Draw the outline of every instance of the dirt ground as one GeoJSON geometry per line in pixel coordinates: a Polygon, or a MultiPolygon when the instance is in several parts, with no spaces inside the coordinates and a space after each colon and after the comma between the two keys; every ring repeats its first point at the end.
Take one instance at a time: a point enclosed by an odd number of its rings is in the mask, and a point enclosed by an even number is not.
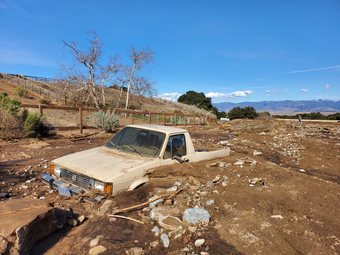
{"type": "MultiPolygon", "coordinates": [[[[188,128],[196,148],[205,148],[211,150],[227,146],[231,147],[230,156],[216,160],[199,163],[180,163],[156,169],[152,172],[150,182],[133,191],[125,192],[109,199],[113,200],[109,212],[117,208],[124,208],[145,202],[153,196],[162,193],[179,181],[182,186],[189,182],[189,188],[182,191],[175,198],[171,209],[182,211],[196,205],[207,210],[212,218],[208,226],[198,226],[196,231],[187,231],[179,238],[170,238],[170,246],[165,248],[158,237],[151,231],[158,223],[142,224],[130,220],[97,215],[98,210],[106,200],[98,204],[84,203],[76,203],[76,199],[59,196],[58,192],[50,193],[48,187],[39,181],[41,174],[49,172],[49,162],[58,157],[79,151],[103,145],[112,135],[94,130],[86,130],[83,136],[69,132],[59,132],[56,136],[40,140],[32,139],[13,141],[0,141],[0,191],[10,194],[5,198],[0,198],[4,202],[29,196],[46,200],[60,208],[71,208],[75,215],[85,215],[88,219],[82,224],[75,227],[65,227],[37,243],[32,250],[32,254],[89,254],[91,240],[100,235],[104,236],[101,243],[108,250],[101,254],[340,254],[340,131],[339,122],[306,122],[300,125],[295,121],[250,121],[243,120],[215,126],[211,128],[188,128]],[[205,239],[205,243],[197,248],[194,244],[196,239],[205,239]],[[191,185],[191,176],[200,182],[199,186],[191,185]],[[207,201],[213,201],[212,205],[208,205],[207,201]],[[211,183],[217,177],[218,181],[211,183]]],[[[140,220],[144,212],[136,210],[121,215],[140,220]]]]}

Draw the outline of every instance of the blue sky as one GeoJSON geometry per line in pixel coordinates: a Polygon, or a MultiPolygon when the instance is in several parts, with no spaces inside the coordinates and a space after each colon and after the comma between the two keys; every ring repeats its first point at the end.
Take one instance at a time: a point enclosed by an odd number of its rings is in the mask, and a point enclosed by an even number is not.
{"type": "Polygon", "coordinates": [[[126,61],[126,52],[133,44],[138,50],[149,46],[155,53],[155,60],[160,64],[152,69],[149,75],[156,84],[158,96],[176,99],[179,95],[191,90],[204,93],[216,102],[228,102],[325,99],[340,100],[340,0],[287,0],[283,1],[269,0],[234,0],[208,1],[194,0],[150,1],[146,0],[106,1],[73,0],[69,1],[24,0],[20,1],[0,0],[0,72],[55,78],[59,71],[56,61],[66,63],[72,59],[63,57],[62,40],[69,42],[78,41],[81,45],[89,36],[88,31],[94,30],[104,43],[107,57],[119,54],[126,61]]]}

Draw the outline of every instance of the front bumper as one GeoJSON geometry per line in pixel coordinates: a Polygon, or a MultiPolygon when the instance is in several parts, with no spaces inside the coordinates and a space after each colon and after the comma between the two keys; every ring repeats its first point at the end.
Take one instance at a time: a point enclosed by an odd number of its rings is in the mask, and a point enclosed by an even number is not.
{"type": "MultiPolygon", "coordinates": [[[[44,182],[50,185],[50,187],[58,188],[58,186],[69,185],[68,183],[64,182],[52,177],[51,176],[47,174],[43,174],[41,177],[43,182],[44,182]]],[[[75,186],[69,186],[70,191],[72,195],[77,195],[84,194],[85,192],[84,190],[75,186]]]]}

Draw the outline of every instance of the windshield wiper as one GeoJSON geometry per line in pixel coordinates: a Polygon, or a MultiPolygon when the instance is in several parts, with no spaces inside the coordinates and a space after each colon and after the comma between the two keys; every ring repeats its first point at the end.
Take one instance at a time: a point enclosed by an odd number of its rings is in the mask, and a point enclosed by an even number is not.
{"type": "Polygon", "coordinates": [[[132,150],[137,153],[142,157],[144,156],[137,150],[131,146],[125,145],[123,145],[123,146],[132,150]]]}
{"type": "Polygon", "coordinates": [[[118,151],[120,151],[117,145],[111,141],[110,142],[111,144],[115,146],[118,151]]]}

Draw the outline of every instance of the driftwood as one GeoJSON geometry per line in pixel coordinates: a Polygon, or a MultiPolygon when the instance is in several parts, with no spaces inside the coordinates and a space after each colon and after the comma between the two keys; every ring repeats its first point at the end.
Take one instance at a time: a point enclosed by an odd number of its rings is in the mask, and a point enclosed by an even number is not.
{"type": "Polygon", "coordinates": [[[168,199],[172,199],[179,193],[183,190],[187,188],[185,187],[181,189],[180,189],[171,195],[167,195],[159,196],[151,200],[141,204],[134,206],[118,210],[114,211],[110,216],[114,216],[115,214],[124,212],[136,209],[147,205],[159,199],[163,199],[164,198],[168,199]]]}
{"type": "Polygon", "coordinates": [[[107,215],[110,217],[114,217],[126,219],[131,220],[137,222],[141,224],[144,224],[144,222],[138,220],[128,217],[117,215],[107,215]]]}

